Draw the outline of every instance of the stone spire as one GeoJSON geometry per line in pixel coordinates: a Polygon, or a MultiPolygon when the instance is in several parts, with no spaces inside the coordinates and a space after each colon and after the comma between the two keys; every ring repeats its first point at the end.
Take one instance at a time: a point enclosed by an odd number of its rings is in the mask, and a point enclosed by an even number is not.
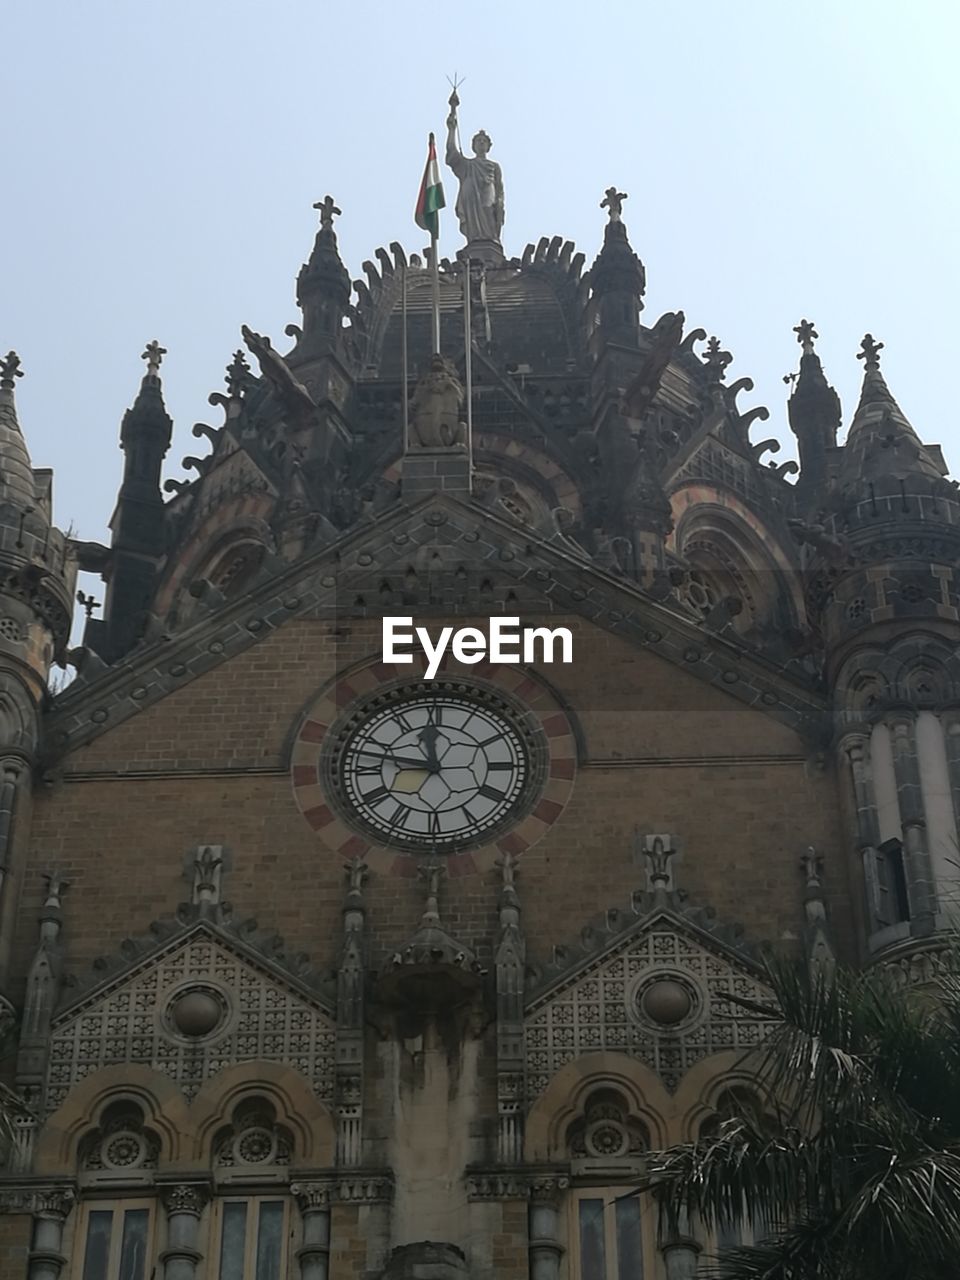
{"type": "Polygon", "coordinates": [[[867,333],[863,340],[858,358],[864,361],[864,376],[860,399],[844,446],[843,472],[846,479],[873,482],[884,478],[897,479],[920,476],[938,479],[946,473],[936,453],[923,445],[912,426],[892,395],[880,370],[880,352],[884,346],[867,333]]]}
{"type": "Polygon", "coordinates": [[[605,228],[603,246],[591,269],[590,278],[592,294],[597,306],[598,334],[604,341],[632,347],[638,344],[640,328],[639,314],[642,309],[645,289],[645,268],[629,244],[626,226],[622,219],[622,207],[627,195],[610,186],[600,204],[608,213],[608,222],[605,228]]]}
{"type": "Polygon", "coordinates": [[[9,506],[21,511],[34,510],[37,497],[33,472],[29,454],[19,426],[14,395],[15,380],[23,376],[20,359],[13,350],[0,359],[0,505],[9,506]]]}
{"type": "Polygon", "coordinates": [[[804,319],[793,329],[801,346],[799,373],[785,380],[792,383],[792,391],[788,403],[788,415],[791,428],[798,440],[801,468],[798,490],[807,493],[821,492],[826,477],[826,461],[829,451],[836,447],[841,418],[841,407],[838,395],[826,379],[820,359],[814,348],[814,340],[819,336],[812,322],[804,319]]]}
{"type": "Polygon", "coordinates": [[[347,312],[351,289],[349,275],[339,255],[334,220],[341,212],[330,195],[312,206],[319,211],[320,225],[309,260],[302,267],[297,280],[297,301],[303,313],[302,334],[295,353],[295,363],[301,363],[336,349],[339,345],[343,319],[347,312]]]}
{"type": "Polygon", "coordinates": [[[87,641],[109,662],[127,652],[142,635],[152,600],[157,567],[165,551],[165,516],[160,480],[163,461],[171,442],[173,425],[164,405],[159,367],[166,352],[155,339],[147,344],[141,356],[147,367],[134,403],[121,420],[120,446],[124,454],[123,477],[111,523],[111,557],[103,622],[88,630],[87,641]]]}

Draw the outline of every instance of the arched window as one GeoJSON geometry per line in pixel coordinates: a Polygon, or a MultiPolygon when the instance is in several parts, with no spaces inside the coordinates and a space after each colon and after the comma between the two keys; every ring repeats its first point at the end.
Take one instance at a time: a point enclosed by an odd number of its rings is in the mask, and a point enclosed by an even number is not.
{"type": "Polygon", "coordinates": [[[154,1173],[160,1147],[159,1137],[145,1126],[142,1109],[133,1101],[119,1100],[104,1109],[97,1127],[80,1142],[78,1178],[82,1197],[76,1227],[74,1257],[78,1264],[72,1273],[79,1280],[148,1280],[155,1260],[157,1219],[153,1194],[154,1173]]]}
{"type": "Polygon", "coordinates": [[[267,1099],[258,1097],[243,1099],[232,1112],[231,1123],[215,1135],[212,1154],[216,1193],[211,1220],[209,1280],[282,1280],[288,1273],[293,1226],[288,1183],[288,1167],[293,1151],[293,1135],[277,1121],[274,1105],[267,1099]]]}
{"type": "Polygon", "coordinates": [[[656,1210],[650,1198],[630,1189],[638,1183],[650,1144],[648,1131],[617,1088],[600,1087],[587,1096],[581,1113],[567,1129],[567,1144],[574,1184],[571,1196],[569,1263],[570,1280],[648,1280],[656,1275],[656,1210]]]}

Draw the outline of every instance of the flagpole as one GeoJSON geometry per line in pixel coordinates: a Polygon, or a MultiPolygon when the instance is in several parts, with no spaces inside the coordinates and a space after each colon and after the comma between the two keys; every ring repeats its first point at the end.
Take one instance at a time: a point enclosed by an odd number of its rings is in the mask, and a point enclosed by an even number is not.
{"type": "Polygon", "coordinates": [[[464,258],[464,319],[465,341],[465,385],[466,407],[466,437],[468,462],[472,471],[472,322],[471,269],[468,253],[464,258]]]}
{"type": "MultiPolygon", "coordinates": [[[[437,213],[434,218],[431,231],[432,289],[432,326],[433,354],[440,354],[440,308],[439,263],[438,247],[439,241],[439,217],[437,213]]],[[[435,135],[431,132],[429,136],[431,155],[435,148],[435,135]]]]}
{"type": "Polygon", "coordinates": [[[404,453],[409,449],[409,416],[408,393],[408,322],[407,299],[407,265],[405,261],[401,265],[402,305],[402,417],[403,443],[404,453]]]}

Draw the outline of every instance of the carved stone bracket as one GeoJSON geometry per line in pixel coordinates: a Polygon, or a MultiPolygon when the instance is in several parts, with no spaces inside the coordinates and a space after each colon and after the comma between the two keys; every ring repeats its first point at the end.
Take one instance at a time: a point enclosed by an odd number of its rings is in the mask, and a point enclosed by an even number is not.
{"type": "Polygon", "coordinates": [[[66,1219],[76,1199],[76,1190],[71,1186],[49,1186],[25,1189],[21,1188],[0,1190],[0,1214],[15,1214],[28,1213],[41,1217],[62,1221],[66,1219]]]}
{"type": "Polygon", "coordinates": [[[367,1204],[392,1201],[394,1187],[392,1174],[388,1172],[376,1172],[368,1174],[359,1173],[354,1176],[339,1179],[335,1187],[336,1200],[342,1203],[354,1203],[367,1204]]]}

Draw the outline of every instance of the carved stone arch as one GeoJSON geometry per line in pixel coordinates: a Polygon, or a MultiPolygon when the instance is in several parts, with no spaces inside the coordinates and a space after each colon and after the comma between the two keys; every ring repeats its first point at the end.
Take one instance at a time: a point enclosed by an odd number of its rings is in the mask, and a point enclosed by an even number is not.
{"type": "Polygon", "coordinates": [[[844,662],[837,674],[834,697],[835,705],[849,718],[868,722],[888,704],[893,694],[893,689],[886,666],[888,655],[880,648],[859,649],[844,662]]]}
{"type": "Polygon", "coordinates": [[[274,506],[274,499],[269,493],[248,494],[214,509],[200,522],[169,564],[165,579],[157,593],[154,611],[158,617],[167,617],[181,594],[193,580],[206,576],[204,571],[214,563],[213,557],[227,549],[231,542],[258,541],[270,551],[275,551],[275,542],[267,520],[274,506]]]}
{"type": "Polygon", "coordinates": [[[568,1127],[566,1135],[568,1154],[571,1159],[607,1162],[640,1157],[651,1148],[648,1126],[634,1114],[629,1100],[616,1086],[602,1082],[584,1097],[580,1114],[568,1127]]]}
{"type": "Polygon", "coordinates": [[[89,1130],[78,1143],[78,1172],[81,1177],[106,1178],[116,1180],[124,1178],[143,1179],[151,1177],[158,1164],[161,1142],[157,1133],[145,1121],[143,1106],[138,1101],[124,1096],[108,1102],[101,1110],[96,1128],[89,1130]]]}
{"type": "Polygon", "coordinates": [[[6,671],[0,686],[0,748],[18,748],[31,755],[37,744],[37,723],[36,704],[26,687],[13,673],[6,671]]]}
{"type": "Polygon", "coordinates": [[[555,1162],[569,1160],[569,1136],[572,1128],[584,1115],[590,1098],[605,1089],[619,1095],[626,1101],[629,1117],[645,1127],[652,1149],[659,1149],[669,1144],[670,1118],[674,1104],[662,1083],[652,1070],[636,1059],[623,1054],[608,1051],[584,1055],[573,1060],[556,1074],[531,1108],[526,1121],[524,1160],[531,1162],[555,1162]]]}
{"type": "Polygon", "coordinates": [[[206,1168],[216,1161],[218,1143],[228,1129],[236,1127],[238,1112],[242,1118],[245,1108],[267,1105],[273,1108],[272,1122],[279,1131],[285,1131],[290,1145],[289,1163],[291,1167],[324,1167],[333,1165],[336,1133],[334,1118],[312,1090],[309,1081],[293,1068],[263,1061],[250,1061],[227,1068],[205,1083],[196,1095],[191,1110],[195,1145],[193,1158],[206,1168]]]}
{"type": "Polygon", "coordinates": [[[214,1134],[211,1149],[212,1161],[215,1172],[252,1173],[271,1168],[289,1167],[293,1154],[295,1140],[291,1131],[277,1120],[277,1108],[269,1097],[261,1094],[249,1094],[236,1103],[231,1114],[230,1122],[214,1134]]]}
{"type": "Polygon", "coordinates": [[[514,437],[494,431],[485,431],[477,435],[474,442],[474,456],[481,469],[499,471],[530,491],[535,492],[548,510],[564,506],[577,520],[582,516],[583,501],[578,483],[568,469],[548,453],[514,437]]]}
{"type": "Polygon", "coordinates": [[[686,1074],[675,1096],[675,1126],[671,1136],[671,1142],[688,1142],[697,1140],[704,1123],[717,1115],[725,1094],[735,1091],[744,1092],[755,1098],[761,1110],[764,1105],[757,1078],[742,1054],[725,1051],[701,1060],[686,1074]]]}
{"type": "Polygon", "coordinates": [[[82,1161],[81,1147],[90,1134],[101,1128],[110,1109],[121,1104],[140,1109],[144,1129],[155,1135],[159,1144],[155,1154],[155,1166],[160,1171],[166,1166],[178,1166],[189,1157],[189,1114],[186,1101],[173,1081],[161,1073],[140,1065],[125,1064],[108,1067],[93,1073],[78,1084],[59,1108],[50,1115],[37,1140],[34,1171],[38,1175],[63,1176],[65,1170],[76,1170],[82,1161]]]}
{"type": "Polygon", "coordinates": [[[683,489],[673,495],[672,504],[676,525],[672,544],[680,558],[715,583],[718,595],[737,595],[745,607],[733,621],[734,628],[744,634],[759,628],[798,628],[805,616],[797,568],[778,544],[775,535],[730,494],[683,489]]]}

